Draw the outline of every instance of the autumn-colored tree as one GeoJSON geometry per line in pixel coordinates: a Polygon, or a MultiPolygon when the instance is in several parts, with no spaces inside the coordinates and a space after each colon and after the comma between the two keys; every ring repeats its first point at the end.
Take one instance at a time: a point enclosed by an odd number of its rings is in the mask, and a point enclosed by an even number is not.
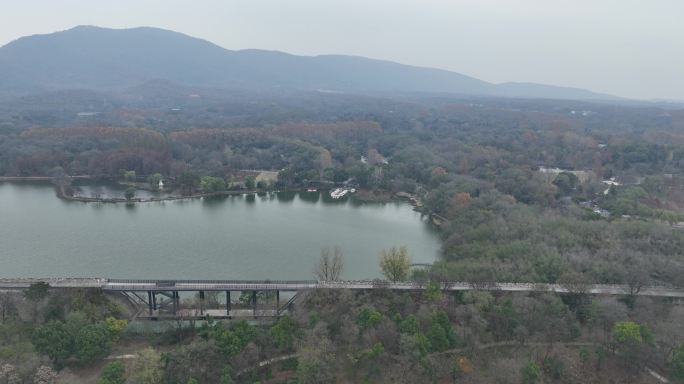
{"type": "Polygon", "coordinates": [[[384,158],[376,149],[372,148],[367,151],[367,160],[369,165],[373,165],[380,164],[384,158]]]}
{"type": "Polygon", "coordinates": [[[396,282],[405,280],[408,276],[410,270],[411,262],[406,245],[399,247],[392,247],[388,250],[381,250],[380,265],[383,274],[389,281],[396,282]]]}
{"type": "Polygon", "coordinates": [[[446,181],[448,177],[448,174],[446,170],[442,167],[439,166],[432,169],[430,179],[430,183],[433,185],[437,185],[441,183],[446,181]]]}
{"type": "Polygon", "coordinates": [[[466,192],[459,192],[454,194],[450,201],[448,209],[449,209],[449,214],[453,216],[457,215],[465,209],[471,204],[472,198],[470,194],[466,192]]]}
{"type": "Polygon", "coordinates": [[[653,342],[653,335],[648,327],[631,321],[619,321],[614,323],[612,332],[613,340],[613,346],[618,354],[622,356],[627,366],[636,368],[643,365],[647,349],[653,342]]]}
{"type": "Polygon", "coordinates": [[[131,382],[135,384],[160,384],[162,381],[162,368],[161,355],[152,348],[146,348],[138,353],[132,372],[131,382]]]}

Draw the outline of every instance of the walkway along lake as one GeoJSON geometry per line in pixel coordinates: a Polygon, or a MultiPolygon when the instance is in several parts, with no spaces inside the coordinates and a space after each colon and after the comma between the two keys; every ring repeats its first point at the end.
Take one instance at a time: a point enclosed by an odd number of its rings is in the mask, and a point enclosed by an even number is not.
{"type": "Polygon", "coordinates": [[[54,187],[48,183],[0,183],[0,277],[90,277],[180,279],[313,279],[312,270],[318,259],[321,247],[339,245],[345,254],[344,279],[379,278],[378,256],[381,249],[396,245],[407,245],[414,263],[429,263],[438,258],[440,244],[438,236],[423,217],[407,203],[356,204],[346,199],[334,200],[322,193],[285,193],[262,195],[247,195],[135,204],[131,205],[70,202],[56,198],[54,187]]]}

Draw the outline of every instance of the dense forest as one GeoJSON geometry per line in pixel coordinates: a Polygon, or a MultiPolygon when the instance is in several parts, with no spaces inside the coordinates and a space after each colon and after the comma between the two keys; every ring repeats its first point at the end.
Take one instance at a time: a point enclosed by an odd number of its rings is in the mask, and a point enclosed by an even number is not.
{"type": "Polygon", "coordinates": [[[164,83],[116,94],[61,93],[11,101],[0,107],[0,176],[87,175],[96,179],[147,178],[158,173],[188,194],[236,189],[294,189],[351,182],[360,189],[359,200],[388,200],[399,194],[416,199],[418,209],[430,216],[442,236],[442,259],[429,269],[406,277],[432,284],[424,293],[308,292],[292,313],[269,325],[209,321],[190,329],[175,327],[149,337],[122,330],[125,312],[114,299],[92,291],[66,295],[50,291],[33,295],[2,294],[1,360],[0,382],[30,382],[39,370],[79,371],[92,363],[103,370],[98,383],[131,383],[332,382],[414,382],[527,383],[650,382],[646,367],[684,380],[684,338],[680,308],[666,301],[633,296],[610,298],[574,294],[507,294],[478,291],[455,294],[441,293],[439,282],[458,280],[481,284],[495,281],[559,283],[574,286],[592,283],[627,284],[636,292],[648,285],[684,286],[684,175],[684,111],[671,106],[606,104],[564,101],[440,97],[411,94],[391,97],[319,93],[258,94],[190,90],[164,83]],[[140,350],[134,362],[102,362],[118,346],[125,348],[142,344],[150,348],[140,350]],[[240,176],[243,170],[277,171],[277,181],[248,185],[240,176]],[[288,354],[294,357],[253,370],[256,363],[288,354]],[[22,302],[31,303],[32,313],[9,310],[22,302]]]}
{"type": "MultiPolygon", "coordinates": [[[[429,383],[626,383],[654,383],[650,372],[657,372],[684,381],[684,330],[681,325],[682,308],[662,299],[589,296],[580,292],[561,295],[542,293],[510,293],[475,291],[446,294],[436,284],[421,292],[321,290],[305,292],[289,313],[274,321],[183,320],[129,324],[126,320],[135,314],[122,297],[104,294],[97,290],[51,290],[47,285],[35,284],[25,291],[0,292],[0,362],[0,380],[4,383],[132,383],[136,384],[187,383],[429,383]]],[[[220,308],[219,298],[209,294],[205,302],[208,308],[220,308]]],[[[199,297],[184,297],[182,307],[196,305],[199,297]]]]}
{"type": "Polygon", "coordinates": [[[95,178],[119,178],[134,171],[139,179],[158,174],[176,182],[185,193],[246,187],[240,170],[277,170],[278,181],[258,185],[263,189],[303,188],[312,183],[341,183],[349,180],[362,189],[362,197],[377,200],[401,191],[417,197],[424,213],[436,216],[443,238],[443,260],[433,271],[443,279],[548,282],[579,278],[598,283],[682,284],[684,266],[681,251],[684,238],[677,224],[684,221],[681,166],[684,159],[684,111],[655,106],[622,106],[570,102],[482,99],[466,100],[409,95],[393,99],[369,96],[292,94],[268,96],[261,113],[246,113],[239,108],[249,100],[261,100],[255,95],[246,94],[243,101],[218,92],[200,100],[166,84],[152,84],[146,93],[166,92],[166,110],[133,100],[133,96],[109,95],[108,109],[94,116],[62,116],[64,109],[83,107],[78,97],[61,109],[45,104],[40,121],[31,120],[39,112],[18,102],[13,112],[0,114],[0,174],[10,176],[88,175],[95,178]]]}

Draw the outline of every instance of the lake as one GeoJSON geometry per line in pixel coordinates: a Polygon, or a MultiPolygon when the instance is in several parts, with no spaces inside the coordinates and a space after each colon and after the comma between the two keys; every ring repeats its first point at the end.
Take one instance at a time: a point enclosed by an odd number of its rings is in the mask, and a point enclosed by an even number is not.
{"type": "Polygon", "coordinates": [[[397,245],[407,245],[413,263],[431,263],[439,257],[440,242],[436,231],[408,203],[359,204],[347,199],[333,200],[325,193],[283,193],[262,195],[241,195],[216,198],[144,203],[133,205],[71,202],[58,199],[52,186],[46,183],[0,183],[0,277],[89,277],[178,279],[313,279],[313,269],[318,260],[322,247],[339,245],[344,253],[343,279],[379,278],[378,260],[381,249],[397,245]]]}

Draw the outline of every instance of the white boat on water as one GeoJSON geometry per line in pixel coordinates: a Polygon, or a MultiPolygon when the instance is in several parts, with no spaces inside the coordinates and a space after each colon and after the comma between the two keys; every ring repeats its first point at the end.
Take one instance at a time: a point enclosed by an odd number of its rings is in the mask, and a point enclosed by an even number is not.
{"type": "Polygon", "coordinates": [[[330,196],[334,199],[338,199],[346,195],[349,191],[349,190],[341,188],[338,188],[330,192],[330,196]]]}

